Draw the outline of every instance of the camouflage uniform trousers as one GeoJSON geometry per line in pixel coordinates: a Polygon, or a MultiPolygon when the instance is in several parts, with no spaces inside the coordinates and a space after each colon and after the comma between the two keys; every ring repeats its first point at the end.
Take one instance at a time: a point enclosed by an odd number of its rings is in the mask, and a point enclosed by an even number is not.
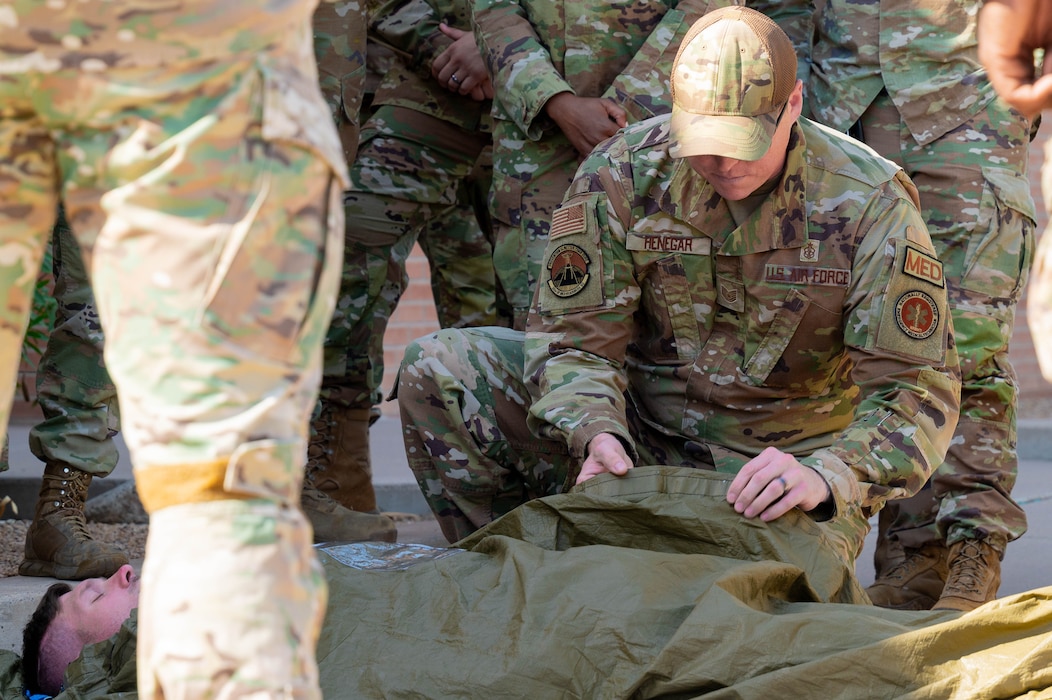
{"type": "Polygon", "coordinates": [[[494,241],[493,262],[497,278],[510,304],[515,328],[524,329],[533,294],[543,266],[552,213],[562,201],[579,165],[579,155],[562,133],[547,134],[539,141],[524,141],[521,132],[509,122],[496,120],[494,127],[494,177],[490,197],[490,209],[494,222],[494,241]]]}
{"type": "Polygon", "coordinates": [[[197,0],[165,5],[93,0],[60,6],[15,0],[0,30],[0,291],[0,361],[7,371],[0,398],[0,425],[6,429],[20,348],[39,267],[61,196],[86,260],[106,337],[106,364],[121,396],[123,431],[134,459],[137,487],[151,518],[139,616],[149,628],[138,640],[139,693],[144,699],[225,697],[320,698],[314,650],[327,595],[308,523],[297,506],[307,442],[307,420],[320,383],[322,343],[338,285],[342,222],[340,193],[346,172],[336,134],[319,92],[310,41],[311,2],[273,5],[197,0]]]}
{"type": "Polygon", "coordinates": [[[54,297],[57,303],[55,323],[37,370],[36,381],[37,396],[45,419],[30,430],[29,442],[32,453],[43,462],[65,464],[97,477],[108,476],[117,465],[119,454],[113,438],[119,429],[119,409],[116,390],[103,362],[104,340],[91,287],[78,245],[61,209],[52,234],[54,281],[54,297]]]}
{"type": "Polygon", "coordinates": [[[882,534],[907,546],[918,547],[937,541],[949,545],[964,539],[986,539],[1000,551],[1026,531],[1026,514],[1011,497],[1018,470],[1016,421],[1018,382],[1007,353],[1017,305],[1028,276],[1035,225],[1027,178],[1028,136],[1025,122],[996,99],[971,120],[924,147],[916,144],[885,92],[881,94],[860,120],[864,139],[876,150],[900,164],[918,187],[923,215],[944,269],[963,381],[960,419],[947,456],[920,492],[911,498],[890,502],[880,516],[882,534]]]}
{"type": "MultiPolygon", "coordinates": [[[[523,378],[525,333],[504,328],[444,329],[409,345],[399,372],[398,394],[407,458],[418,484],[449,542],[454,542],[530,500],[569,491],[580,469],[564,441],[539,437],[527,426],[531,397],[523,378]]],[[[751,457],[715,444],[656,432],[631,410],[627,418],[639,457],[636,465],[669,465],[736,473],[751,457]]],[[[834,542],[845,562],[855,562],[870,528],[861,507],[848,504],[845,512],[819,525],[834,542]]]]}
{"type": "Polygon", "coordinates": [[[346,408],[370,408],[380,403],[384,352],[383,339],[390,318],[409,282],[405,263],[418,239],[428,257],[432,273],[431,284],[439,321],[443,328],[498,324],[497,303],[491,243],[476,214],[475,202],[489,186],[489,134],[469,131],[438,118],[406,108],[382,105],[364,126],[358,156],[351,168],[352,188],[344,194],[345,228],[344,266],[339,298],[326,340],[322,397],[346,408]]]}

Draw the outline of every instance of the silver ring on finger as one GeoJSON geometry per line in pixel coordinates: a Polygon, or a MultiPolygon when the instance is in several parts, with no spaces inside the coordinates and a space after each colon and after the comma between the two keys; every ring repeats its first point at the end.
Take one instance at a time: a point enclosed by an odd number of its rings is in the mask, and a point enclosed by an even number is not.
{"type": "Polygon", "coordinates": [[[788,492],[788,487],[787,483],[783,477],[779,476],[774,480],[779,483],[781,487],[782,493],[788,492]]]}
{"type": "Polygon", "coordinates": [[[461,81],[460,81],[456,75],[457,74],[453,74],[451,77],[452,82],[453,82],[459,85],[461,81]]]}

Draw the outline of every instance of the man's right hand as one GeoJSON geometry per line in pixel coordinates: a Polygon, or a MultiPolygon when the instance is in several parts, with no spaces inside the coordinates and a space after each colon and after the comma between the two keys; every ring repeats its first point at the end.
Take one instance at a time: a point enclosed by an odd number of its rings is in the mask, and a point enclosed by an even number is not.
{"type": "Polygon", "coordinates": [[[1052,3],[1047,0],[987,0],[980,11],[978,29],[979,57],[988,74],[991,84],[1002,98],[1029,118],[1035,118],[1043,109],[1052,108],[1052,3]],[[1041,76],[1036,75],[1034,51],[1043,48],[1046,53],[1041,76]]]}
{"type": "Polygon", "coordinates": [[[588,443],[588,455],[584,462],[580,473],[575,483],[579,484],[599,474],[610,473],[620,476],[625,475],[633,466],[632,461],[620,440],[612,434],[606,433],[600,433],[588,443]]]}
{"type": "Polygon", "coordinates": [[[621,128],[627,125],[627,112],[613,101],[605,98],[581,98],[567,91],[555,95],[548,100],[544,108],[549,117],[553,119],[572,144],[582,158],[588,155],[597,144],[612,136],[621,128]]]}

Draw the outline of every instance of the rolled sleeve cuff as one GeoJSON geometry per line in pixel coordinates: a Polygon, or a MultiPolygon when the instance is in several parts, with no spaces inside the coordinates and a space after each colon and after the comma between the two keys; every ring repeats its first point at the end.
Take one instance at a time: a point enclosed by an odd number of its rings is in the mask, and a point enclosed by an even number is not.
{"type": "Polygon", "coordinates": [[[821,475],[829,485],[833,498],[833,509],[831,513],[824,505],[815,509],[814,515],[822,519],[830,519],[840,514],[850,512],[849,505],[858,506],[862,499],[862,491],[857,477],[851,468],[831,451],[827,449],[820,449],[809,456],[800,460],[803,465],[813,469],[821,475]]]}

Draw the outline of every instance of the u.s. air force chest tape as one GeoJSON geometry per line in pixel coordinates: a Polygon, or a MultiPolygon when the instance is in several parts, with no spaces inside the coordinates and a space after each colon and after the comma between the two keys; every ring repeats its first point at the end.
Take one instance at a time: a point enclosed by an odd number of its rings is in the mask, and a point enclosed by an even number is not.
{"type": "Polygon", "coordinates": [[[585,197],[578,197],[564,204],[553,213],[538,291],[538,301],[541,312],[555,314],[602,307],[604,303],[603,286],[603,263],[599,248],[600,233],[597,218],[598,193],[585,197]]]}
{"type": "Polygon", "coordinates": [[[946,286],[941,262],[933,255],[905,240],[897,240],[896,245],[896,256],[882,310],[876,342],[878,348],[939,363],[945,358],[944,332],[948,317],[946,286]]]}

